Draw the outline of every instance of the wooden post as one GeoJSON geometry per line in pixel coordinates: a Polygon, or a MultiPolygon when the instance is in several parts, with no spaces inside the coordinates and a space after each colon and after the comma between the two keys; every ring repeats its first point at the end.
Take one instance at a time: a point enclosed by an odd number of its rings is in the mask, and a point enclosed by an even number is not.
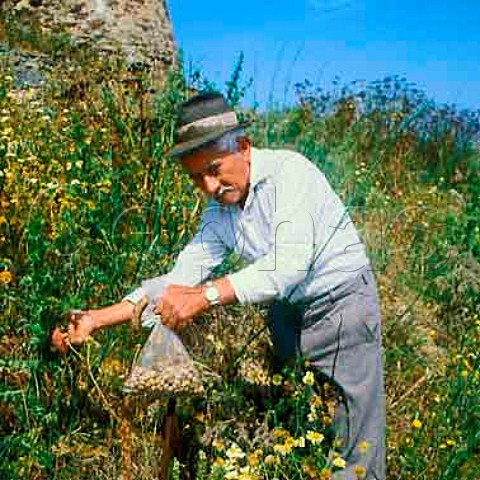
{"type": "Polygon", "coordinates": [[[160,470],[160,480],[168,480],[169,476],[171,459],[176,453],[179,445],[180,433],[178,418],[176,414],[176,401],[175,397],[170,397],[168,401],[167,410],[164,421],[162,432],[163,436],[162,449],[162,456],[160,470]]]}
{"type": "Polygon", "coordinates": [[[121,444],[121,451],[122,469],[121,480],[133,480],[132,471],[132,429],[129,421],[130,413],[130,406],[127,398],[123,398],[121,410],[121,421],[119,429],[119,432],[121,444]]]}

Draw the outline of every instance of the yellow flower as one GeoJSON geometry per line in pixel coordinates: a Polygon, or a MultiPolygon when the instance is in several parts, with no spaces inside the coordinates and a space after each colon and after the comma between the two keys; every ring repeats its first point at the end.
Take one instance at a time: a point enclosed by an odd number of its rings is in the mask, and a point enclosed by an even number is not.
{"type": "Polygon", "coordinates": [[[302,471],[310,478],[311,478],[315,479],[318,478],[316,469],[313,466],[309,465],[305,465],[302,467],[302,471]]]}
{"type": "Polygon", "coordinates": [[[331,478],[331,470],[327,468],[323,468],[320,472],[319,480],[330,480],[331,478]]]}
{"type": "Polygon", "coordinates": [[[5,271],[0,272],[0,283],[4,283],[7,284],[11,282],[12,280],[12,275],[10,271],[7,270],[5,271]]]}
{"type": "Polygon", "coordinates": [[[285,444],[289,446],[293,447],[295,446],[295,442],[294,438],[289,435],[285,440],[285,444]]]}
{"type": "Polygon", "coordinates": [[[274,452],[278,453],[282,455],[286,455],[292,452],[292,445],[290,444],[275,444],[273,448],[274,452]]]}
{"type": "Polygon", "coordinates": [[[321,443],[324,439],[324,435],[320,433],[312,431],[309,430],[306,435],[306,439],[310,441],[313,444],[317,444],[321,443]]]}
{"type": "Polygon", "coordinates": [[[6,217],[2,215],[0,217],[0,225],[3,224],[7,223],[6,222],[6,217]]]}
{"type": "Polygon", "coordinates": [[[447,439],[446,442],[447,445],[450,446],[454,446],[456,445],[456,441],[452,439],[447,439]]]}
{"type": "Polygon", "coordinates": [[[278,386],[280,386],[282,383],[282,379],[281,375],[277,374],[275,374],[274,376],[273,374],[272,381],[273,385],[278,386]]]}
{"type": "Polygon", "coordinates": [[[214,460],[213,465],[216,467],[223,467],[225,463],[225,460],[223,458],[219,457],[214,460]]]}
{"type": "Polygon", "coordinates": [[[343,469],[346,467],[346,461],[342,458],[338,456],[339,457],[334,458],[332,462],[332,465],[338,468],[343,469]]]}
{"type": "Polygon", "coordinates": [[[468,359],[464,358],[463,360],[463,364],[464,364],[467,370],[471,371],[473,368],[471,364],[468,359]]]}
{"type": "Polygon", "coordinates": [[[318,417],[318,416],[315,411],[311,411],[307,416],[308,421],[310,422],[314,422],[318,417]]]}
{"type": "Polygon", "coordinates": [[[122,362],[115,358],[108,358],[102,362],[101,369],[102,373],[103,373],[108,376],[112,376],[116,375],[117,376],[122,374],[124,370],[124,366],[123,366],[122,362]]]}
{"type": "Polygon", "coordinates": [[[343,440],[339,438],[338,438],[334,440],[333,444],[334,448],[336,448],[340,449],[343,445],[343,440]]]}
{"type": "Polygon", "coordinates": [[[259,480],[259,477],[253,472],[249,466],[245,466],[240,469],[240,475],[238,476],[238,480],[259,480]]]}
{"type": "Polygon", "coordinates": [[[303,378],[303,383],[306,385],[313,386],[315,382],[315,378],[313,372],[311,371],[307,371],[303,378]]]}
{"type": "Polygon", "coordinates": [[[322,421],[324,426],[328,426],[332,424],[333,423],[331,415],[326,414],[322,416],[322,421]]]}
{"type": "Polygon", "coordinates": [[[299,438],[294,440],[294,443],[295,447],[302,448],[306,447],[305,446],[305,438],[303,437],[299,437],[299,438]]]}
{"type": "Polygon", "coordinates": [[[264,462],[266,466],[270,466],[274,465],[279,462],[278,461],[277,457],[271,454],[269,454],[264,458],[264,462]]]}
{"type": "Polygon", "coordinates": [[[235,444],[233,444],[226,452],[227,457],[232,460],[233,459],[238,459],[243,458],[245,457],[245,453],[235,444]]]}
{"type": "Polygon", "coordinates": [[[361,466],[355,466],[354,468],[354,472],[357,477],[357,479],[361,479],[365,478],[366,472],[366,471],[365,467],[361,466]]]}
{"type": "Polygon", "coordinates": [[[370,447],[370,445],[368,441],[364,440],[362,441],[361,441],[358,448],[360,452],[360,453],[364,454],[367,453],[370,447]]]}
{"type": "Polygon", "coordinates": [[[199,422],[204,423],[205,421],[205,416],[203,412],[200,412],[196,413],[194,418],[199,422]]]}
{"type": "Polygon", "coordinates": [[[239,478],[239,474],[236,470],[232,470],[225,473],[224,478],[228,480],[235,480],[239,478]]]}
{"type": "Polygon", "coordinates": [[[289,435],[288,431],[282,428],[277,427],[272,430],[272,434],[274,438],[287,438],[289,435]]]}
{"type": "Polygon", "coordinates": [[[225,447],[223,440],[219,439],[214,439],[212,443],[212,447],[217,450],[219,451],[223,451],[225,447]]]}
{"type": "Polygon", "coordinates": [[[247,462],[250,467],[255,467],[260,463],[260,459],[258,454],[255,452],[251,453],[250,452],[247,456],[247,462]]]}
{"type": "Polygon", "coordinates": [[[278,453],[282,455],[286,455],[292,452],[293,449],[296,445],[296,441],[286,432],[287,434],[284,440],[284,444],[276,444],[273,448],[274,452],[278,453]]]}
{"type": "Polygon", "coordinates": [[[422,423],[420,420],[416,419],[414,419],[411,424],[413,428],[419,429],[420,427],[421,429],[422,423]]]}

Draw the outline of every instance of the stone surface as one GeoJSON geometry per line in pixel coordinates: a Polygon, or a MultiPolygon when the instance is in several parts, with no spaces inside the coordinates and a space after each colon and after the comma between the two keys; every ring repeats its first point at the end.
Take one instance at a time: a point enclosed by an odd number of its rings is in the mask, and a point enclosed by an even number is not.
{"type": "Polygon", "coordinates": [[[167,69],[174,65],[176,49],[173,37],[172,28],[165,0],[3,0],[1,8],[26,12],[35,16],[43,28],[48,29],[54,26],[62,26],[79,41],[92,43],[96,47],[107,52],[118,51],[122,52],[131,64],[146,63],[151,67],[156,79],[161,79],[167,69]]]}
{"type": "Polygon", "coordinates": [[[54,62],[47,57],[41,54],[35,54],[23,52],[17,49],[12,48],[0,41],[0,65],[8,64],[11,66],[14,79],[14,85],[16,89],[24,89],[30,87],[40,87],[45,81],[45,73],[54,69],[54,62]]]}

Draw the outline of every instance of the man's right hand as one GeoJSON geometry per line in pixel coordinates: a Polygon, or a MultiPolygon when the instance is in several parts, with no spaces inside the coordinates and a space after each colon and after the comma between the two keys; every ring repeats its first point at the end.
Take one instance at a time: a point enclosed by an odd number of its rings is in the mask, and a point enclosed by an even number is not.
{"type": "Polygon", "coordinates": [[[116,304],[94,310],[72,310],[65,315],[68,322],[67,332],[63,332],[57,327],[53,332],[50,340],[53,348],[61,353],[65,353],[68,349],[68,345],[82,345],[94,331],[107,327],[127,322],[131,320],[133,315],[134,307],[129,301],[123,301],[116,304]]]}
{"type": "Polygon", "coordinates": [[[73,345],[82,345],[86,340],[97,328],[96,320],[86,311],[72,311],[67,314],[67,319],[69,323],[67,330],[68,336],[68,341],[73,345]]]}

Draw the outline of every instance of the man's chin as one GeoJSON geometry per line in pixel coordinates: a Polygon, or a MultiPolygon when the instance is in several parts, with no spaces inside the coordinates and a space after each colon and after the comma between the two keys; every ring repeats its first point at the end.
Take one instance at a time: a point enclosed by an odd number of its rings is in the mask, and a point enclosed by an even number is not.
{"type": "Polygon", "coordinates": [[[238,203],[239,203],[239,199],[237,193],[232,191],[233,192],[228,192],[216,199],[217,202],[223,205],[234,205],[238,203]]]}

